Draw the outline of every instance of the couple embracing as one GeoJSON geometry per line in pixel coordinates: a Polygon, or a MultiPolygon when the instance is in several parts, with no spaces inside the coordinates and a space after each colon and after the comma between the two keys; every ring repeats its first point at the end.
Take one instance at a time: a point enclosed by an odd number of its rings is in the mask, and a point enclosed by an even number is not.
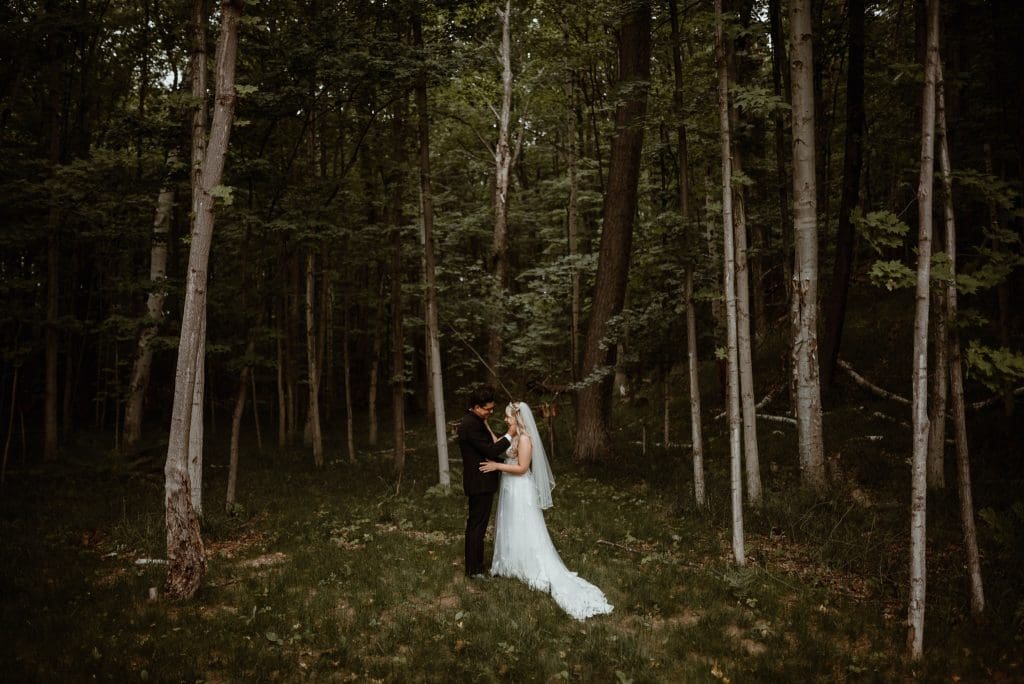
{"type": "Polygon", "coordinates": [[[463,463],[463,486],[468,499],[468,512],[465,536],[465,572],[472,579],[486,579],[484,564],[484,541],[495,493],[499,492],[495,529],[493,562],[489,574],[520,579],[533,589],[550,593],[559,606],[574,618],[582,620],[595,615],[610,613],[613,609],[600,589],[567,569],[553,545],[541,511],[552,506],[551,492],[555,483],[532,411],[525,402],[510,402],[505,411],[507,432],[500,438],[495,435],[487,421],[495,409],[494,391],[484,386],[470,395],[469,409],[460,422],[458,434],[463,463]]]}

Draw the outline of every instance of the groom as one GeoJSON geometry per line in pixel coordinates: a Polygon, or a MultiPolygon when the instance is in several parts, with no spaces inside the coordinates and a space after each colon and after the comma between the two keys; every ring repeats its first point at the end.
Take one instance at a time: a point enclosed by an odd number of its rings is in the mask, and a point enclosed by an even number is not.
{"type": "Polygon", "coordinates": [[[494,494],[498,488],[500,480],[499,472],[483,473],[479,470],[480,463],[486,460],[501,460],[501,456],[510,445],[515,432],[514,426],[502,438],[495,441],[485,421],[493,413],[495,405],[493,388],[481,387],[472,392],[469,398],[469,409],[462,419],[458,429],[458,439],[463,462],[463,487],[468,500],[468,512],[465,536],[465,571],[467,576],[474,579],[485,578],[484,557],[484,539],[490,516],[494,494]]]}

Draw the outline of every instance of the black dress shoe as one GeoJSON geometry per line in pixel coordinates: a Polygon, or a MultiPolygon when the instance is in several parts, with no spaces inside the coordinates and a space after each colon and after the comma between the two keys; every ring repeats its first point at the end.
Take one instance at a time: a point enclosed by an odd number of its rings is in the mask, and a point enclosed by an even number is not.
{"type": "Polygon", "coordinates": [[[480,581],[489,581],[491,578],[487,575],[483,573],[476,573],[469,575],[469,580],[480,581]]]}

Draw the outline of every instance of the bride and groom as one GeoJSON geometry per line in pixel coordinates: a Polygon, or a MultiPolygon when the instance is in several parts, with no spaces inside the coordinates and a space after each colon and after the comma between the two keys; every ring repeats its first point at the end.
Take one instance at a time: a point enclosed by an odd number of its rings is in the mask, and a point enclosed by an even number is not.
{"type": "Polygon", "coordinates": [[[498,439],[487,422],[495,407],[493,390],[485,387],[472,392],[469,403],[470,408],[460,422],[458,434],[463,463],[463,487],[469,502],[465,538],[465,572],[472,579],[486,579],[484,564],[484,540],[495,493],[500,491],[496,517],[493,559],[490,574],[520,579],[533,589],[550,593],[559,606],[577,620],[611,612],[613,608],[600,589],[566,568],[552,542],[541,511],[552,506],[551,492],[555,483],[532,412],[526,402],[511,402],[505,410],[507,432],[498,439]]]}

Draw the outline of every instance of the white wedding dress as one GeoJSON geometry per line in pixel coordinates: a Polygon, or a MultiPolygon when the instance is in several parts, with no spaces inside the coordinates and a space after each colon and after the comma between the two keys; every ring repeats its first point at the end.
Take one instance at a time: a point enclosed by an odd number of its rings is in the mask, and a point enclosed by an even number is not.
{"type": "MultiPolygon", "coordinates": [[[[544,501],[550,507],[550,488],[553,484],[533,418],[525,404],[521,404],[526,415],[528,429],[535,447],[530,470],[522,475],[502,473],[499,498],[496,517],[494,551],[491,574],[522,580],[533,589],[549,593],[563,610],[578,620],[612,612],[613,608],[600,589],[566,568],[552,542],[544,520],[540,490],[537,485],[533,469],[546,473],[540,477],[545,483],[550,481],[544,501]]],[[[505,463],[518,463],[515,458],[507,457],[505,463]]]]}

